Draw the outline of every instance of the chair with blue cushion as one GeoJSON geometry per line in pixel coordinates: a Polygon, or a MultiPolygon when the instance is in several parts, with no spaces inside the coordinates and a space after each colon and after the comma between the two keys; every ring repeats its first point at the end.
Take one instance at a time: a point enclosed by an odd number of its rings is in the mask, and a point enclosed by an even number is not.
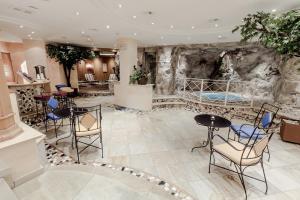
{"type": "MultiPolygon", "coordinates": [[[[279,110],[279,107],[266,103],[264,103],[261,107],[254,120],[254,124],[232,124],[229,130],[228,137],[229,140],[230,138],[230,131],[231,129],[234,133],[234,138],[232,139],[240,141],[244,139],[249,139],[253,133],[253,135],[254,139],[257,135],[258,139],[259,139],[263,138],[270,130],[274,122],[273,122],[279,110]]],[[[267,148],[267,153],[269,154],[269,158],[270,160],[270,155],[268,147],[267,148]]]]}
{"type": "MultiPolygon", "coordinates": [[[[54,111],[59,108],[59,102],[53,97],[52,97],[48,100],[47,104],[47,108],[48,107],[50,111],[48,112],[46,112],[46,116],[45,123],[46,132],[47,132],[48,124],[48,120],[49,120],[53,121],[55,130],[56,138],[57,136],[57,131],[60,125],[58,126],[57,127],[57,123],[59,120],[63,120],[62,118],[56,115],[55,115],[54,111]]],[[[61,123],[63,123],[62,121],[61,123]]]]}

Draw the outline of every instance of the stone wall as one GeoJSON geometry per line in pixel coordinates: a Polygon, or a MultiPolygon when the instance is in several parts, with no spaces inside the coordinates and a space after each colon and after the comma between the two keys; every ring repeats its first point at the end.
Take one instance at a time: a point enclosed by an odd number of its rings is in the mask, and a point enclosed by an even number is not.
{"type": "Polygon", "coordinates": [[[283,58],[272,50],[263,47],[257,44],[225,43],[220,43],[216,44],[183,45],[173,46],[162,46],[147,48],[139,48],[138,62],[147,68],[147,59],[144,55],[148,52],[155,52],[156,56],[156,83],[155,93],[163,95],[169,95],[174,94],[181,79],[187,78],[210,79],[237,80],[252,82],[251,86],[255,96],[259,99],[270,101],[279,100],[288,101],[286,95],[294,92],[298,88],[297,84],[292,86],[284,86],[284,79],[293,80],[300,80],[299,66],[300,60],[297,59],[284,62],[283,58]],[[281,90],[285,87],[288,87],[283,96],[281,90]]]}

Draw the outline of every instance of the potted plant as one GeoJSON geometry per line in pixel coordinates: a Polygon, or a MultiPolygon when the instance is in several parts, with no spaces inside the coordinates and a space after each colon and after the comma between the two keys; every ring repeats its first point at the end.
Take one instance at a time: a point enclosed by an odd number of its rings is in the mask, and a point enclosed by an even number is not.
{"type": "Polygon", "coordinates": [[[134,84],[137,83],[141,85],[146,85],[148,81],[148,78],[146,73],[145,72],[141,66],[140,69],[137,69],[134,65],[133,67],[134,69],[132,75],[130,77],[130,83],[134,84]]]}

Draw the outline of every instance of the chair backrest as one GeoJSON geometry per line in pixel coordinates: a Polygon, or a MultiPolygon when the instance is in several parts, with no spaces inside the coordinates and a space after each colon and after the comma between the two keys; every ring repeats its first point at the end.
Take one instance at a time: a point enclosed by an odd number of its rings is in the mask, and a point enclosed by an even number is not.
{"type": "MultiPolygon", "coordinates": [[[[254,122],[254,126],[258,126],[263,128],[266,129],[272,126],[274,120],[279,110],[279,107],[267,103],[263,103],[256,117],[254,122]]],[[[268,132],[268,131],[269,130],[265,131],[268,132]]]]}
{"type": "Polygon", "coordinates": [[[76,133],[77,132],[89,130],[99,129],[101,128],[102,114],[101,109],[101,105],[97,105],[97,106],[88,107],[74,108],[75,111],[76,109],[77,114],[75,115],[73,115],[73,124],[75,128],[76,133]]]}
{"type": "Polygon", "coordinates": [[[48,107],[52,110],[54,110],[58,108],[59,102],[53,97],[51,97],[48,101],[47,103],[48,107]]]}

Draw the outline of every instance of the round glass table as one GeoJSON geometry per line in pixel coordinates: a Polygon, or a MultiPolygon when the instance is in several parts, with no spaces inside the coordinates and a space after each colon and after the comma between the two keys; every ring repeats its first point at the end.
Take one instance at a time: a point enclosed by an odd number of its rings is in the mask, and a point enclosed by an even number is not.
{"type": "Polygon", "coordinates": [[[216,115],[206,114],[199,114],[201,115],[196,115],[194,118],[198,125],[206,126],[208,129],[208,133],[207,140],[205,141],[202,142],[204,143],[200,146],[196,146],[191,149],[192,153],[194,149],[201,148],[208,146],[211,142],[213,135],[214,131],[219,129],[220,128],[226,128],[231,126],[231,122],[225,118],[216,115]]]}

